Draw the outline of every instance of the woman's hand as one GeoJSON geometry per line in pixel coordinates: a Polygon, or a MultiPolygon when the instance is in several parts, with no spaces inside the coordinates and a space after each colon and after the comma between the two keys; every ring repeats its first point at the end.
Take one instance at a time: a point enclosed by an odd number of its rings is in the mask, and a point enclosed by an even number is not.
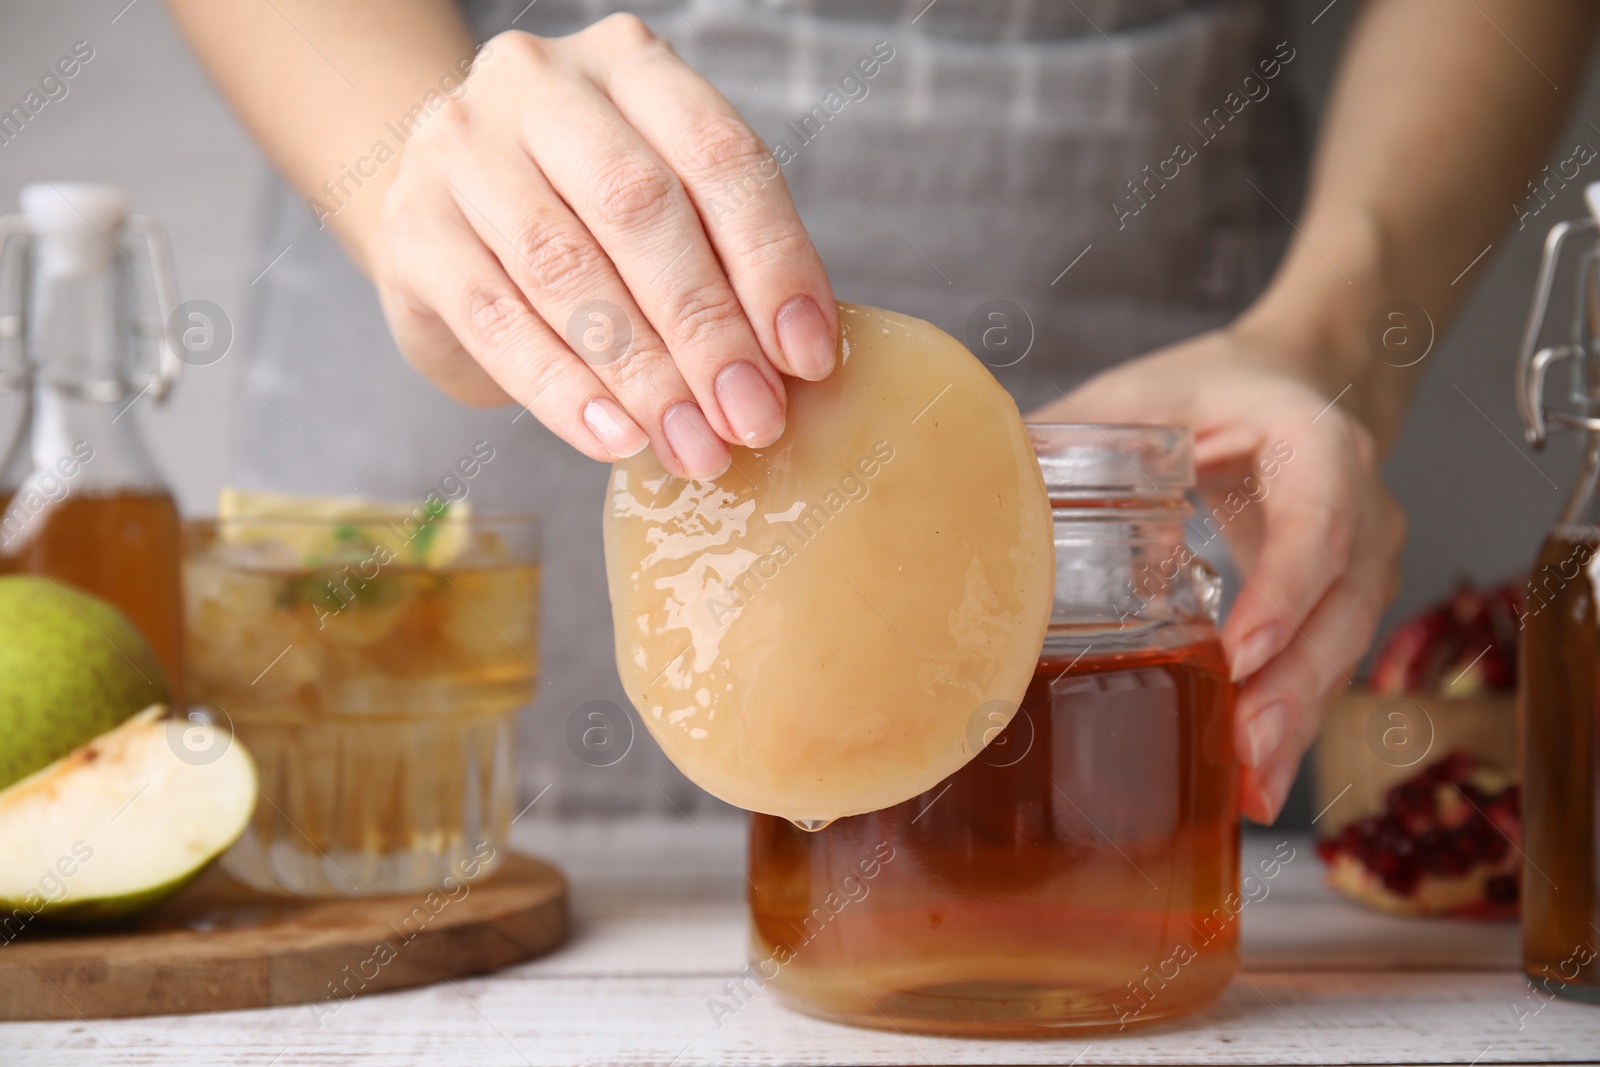
{"type": "Polygon", "coordinates": [[[472,404],[520,403],[569,444],[603,462],[652,446],[666,469],[683,477],[707,478],[727,469],[730,443],[758,447],[776,440],[784,428],[786,402],[781,373],[820,380],[832,371],[838,323],[830,285],[771,154],[722,96],[632,15],[614,15],[571,37],[550,40],[512,31],[491,40],[459,93],[404,146],[375,231],[357,238],[399,347],[415,367],[450,396],[472,404]]]}
{"type": "Polygon", "coordinates": [[[1241,809],[1262,824],[1275,820],[1330,700],[1343,690],[1372,639],[1379,616],[1397,591],[1405,519],[1379,477],[1377,448],[1369,431],[1319,390],[1273,367],[1287,362],[1264,341],[1236,329],[1211,333],[1116,367],[1030,417],[1066,421],[1170,423],[1190,426],[1195,433],[1198,476],[1206,512],[1191,523],[1225,535],[1246,579],[1223,629],[1223,642],[1235,679],[1243,681],[1235,717],[1235,746],[1246,770],[1241,779],[1241,809]]]}

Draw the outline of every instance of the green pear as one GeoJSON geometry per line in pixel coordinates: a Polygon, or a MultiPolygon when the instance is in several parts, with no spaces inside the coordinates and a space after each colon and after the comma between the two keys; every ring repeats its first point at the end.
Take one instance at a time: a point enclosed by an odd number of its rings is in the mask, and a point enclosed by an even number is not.
{"type": "Polygon", "coordinates": [[[151,647],[133,624],[113,606],[62,581],[32,576],[0,577],[0,789],[4,789],[120,723],[139,710],[170,699],[168,681],[151,647]]]}
{"type": "Polygon", "coordinates": [[[36,919],[81,923],[116,918],[148,908],[178,891],[239,837],[249,822],[257,796],[256,765],[237,739],[213,726],[166,717],[166,708],[154,705],[0,793],[0,946],[18,936],[36,919]]]}

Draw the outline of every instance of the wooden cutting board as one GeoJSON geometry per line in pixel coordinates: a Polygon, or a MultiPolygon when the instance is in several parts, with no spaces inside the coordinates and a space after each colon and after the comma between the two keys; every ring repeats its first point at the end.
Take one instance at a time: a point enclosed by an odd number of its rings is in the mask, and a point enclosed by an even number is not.
{"type": "Polygon", "coordinates": [[[32,924],[9,941],[0,940],[0,1020],[90,1019],[241,1009],[305,1003],[313,1013],[337,1011],[342,1002],[360,994],[411,987],[491,970],[528,959],[560,944],[567,930],[567,886],[559,869],[533,858],[511,854],[499,870],[482,882],[458,885],[453,896],[442,891],[391,897],[303,899],[265,895],[233,881],[217,865],[164,905],[120,927],[78,931],[32,924]]]}

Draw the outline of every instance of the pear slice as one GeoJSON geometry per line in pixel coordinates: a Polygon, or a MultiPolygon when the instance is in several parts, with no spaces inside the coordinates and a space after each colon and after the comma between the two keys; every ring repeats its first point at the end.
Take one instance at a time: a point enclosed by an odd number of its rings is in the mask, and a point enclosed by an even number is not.
{"type": "Polygon", "coordinates": [[[177,891],[235,840],[247,826],[258,793],[255,764],[238,740],[211,726],[167,718],[165,708],[156,704],[0,793],[0,940],[8,940],[34,918],[79,922],[118,918],[149,907],[177,891]]]}

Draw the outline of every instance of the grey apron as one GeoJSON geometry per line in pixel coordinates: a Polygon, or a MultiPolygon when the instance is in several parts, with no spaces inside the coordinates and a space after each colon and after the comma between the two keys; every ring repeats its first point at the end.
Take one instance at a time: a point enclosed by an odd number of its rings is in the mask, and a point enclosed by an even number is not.
{"type": "MultiPolygon", "coordinates": [[[[725,94],[773,149],[840,298],[920,316],[977,345],[993,300],[1009,301],[1010,346],[981,353],[1024,410],[1054,399],[1100,368],[1224,323],[1261,289],[1281,251],[1303,173],[1284,66],[1294,61],[1262,0],[785,0],[660,0],[624,5],[596,0],[469,0],[464,8],[481,39],[510,27],[543,35],[569,34],[622,6],[641,14],[725,94]],[[875,48],[881,61],[870,80],[854,70],[875,48]]],[[[425,494],[477,440],[491,442],[496,456],[470,488],[475,509],[537,511],[544,517],[544,580],[541,696],[519,725],[519,770],[526,799],[554,783],[537,812],[702,809],[717,805],[675,772],[640,726],[631,751],[615,767],[587,767],[567,748],[568,719],[589,700],[627,704],[616,677],[599,531],[606,468],[582,457],[517,409],[475,410],[453,404],[407,367],[392,343],[372,289],[291,190],[272,192],[262,241],[263,261],[289,249],[260,282],[242,346],[249,364],[235,422],[234,481],[250,487],[408,499],[425,494]]]]}

